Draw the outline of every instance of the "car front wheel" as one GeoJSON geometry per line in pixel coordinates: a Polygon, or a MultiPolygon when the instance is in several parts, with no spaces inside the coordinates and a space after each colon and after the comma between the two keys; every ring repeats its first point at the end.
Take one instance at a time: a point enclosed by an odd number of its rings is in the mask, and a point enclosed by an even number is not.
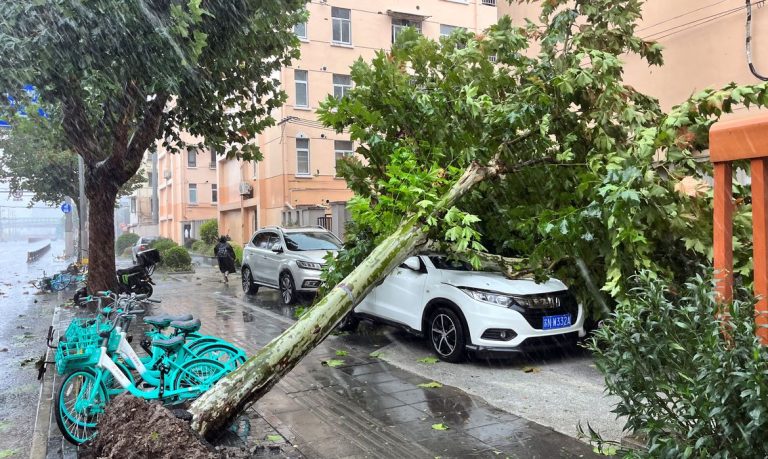
{"type": "Polygon", "coordinates": [[[242,277],[242,287],[245,294],[249,295],[253,295],[258,292],[259,286],[254,284],[252,275],[251,270],[247,267],[242,267],[241,273],[242,277]]]}
{"type": "Polygon", "coordinates": [[[465,346],[466,342],[465,335],[461,321],[455,312],[447,308],[442,307],[435,310],[429,319],[428,338],[433,351],[437,354],[440,359],[451,363],[458,363],[464,360],[466,356],[466,351],[465,346]]]}
{"type": "Polygon", "coordinates": [[[289,305],[293,304],[296,300],[297,293],[296,293],[294,281],[292,275],[288,272],[284,272],[280,274],[279,283],[279,287],[282,301],[284,305],[289,305]]]}

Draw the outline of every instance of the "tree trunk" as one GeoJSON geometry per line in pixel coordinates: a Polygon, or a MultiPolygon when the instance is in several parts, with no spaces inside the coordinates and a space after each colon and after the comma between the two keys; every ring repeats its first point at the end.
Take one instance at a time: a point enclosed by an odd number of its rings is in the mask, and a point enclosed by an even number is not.
{"type": "Polygon", "coordinates": [[[109,185],[103,176],[106,171],[103,169],[99,171],[90,171],[86,185],[86,195],[88,199],[88,216],[89,242],[88,288],[91,293],[103,290],[115,290],[116,284],[114,246],[115,242],[114,219],[115,202],[118,190],[116,186],[109,185]]]}
{"type": "MultiPolygon", "coordinates": [[[[244,365],[218,382],[216,386],[201,396],[190,408],[193,418],[192,426],[203,435],[222,427],[235,415],[261,397],[332,331],[336,324],[365,297],[381,279],[427,242],[427,232],[423,231],[425,216],[412,216],[404,221],[396,231],[377,246],[360,265],[294,324],[251,357],[244,365]]],[[[497,165],[488,167],[473,164],[437,204],[433,215],[440,216],[474,185],[487,177],[497,175],[501,168],[497,165]]]]}

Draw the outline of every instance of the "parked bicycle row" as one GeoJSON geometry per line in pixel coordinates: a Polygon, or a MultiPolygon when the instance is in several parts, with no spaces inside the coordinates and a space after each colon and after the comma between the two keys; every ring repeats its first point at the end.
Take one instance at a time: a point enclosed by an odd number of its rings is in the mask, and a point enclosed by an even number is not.
{"type": "Polygon", "coordinates": [[[190,315],[165,315],[143,316],[141,320],[149,328],[139,345],[146,355],[142,356],[132,347],[129,332],[132,322],[145,313],[144,307],[150,303],[161,303],[143,294],[119,294],[108,290],[79,299],[84,303],[97,303],[99,312],[96,317],[74,319],[54,346],[54,327],[49,330],[48,345],[55,350],[55,365],[58,373],[64,375],[54,403],[56,421],[64,437],[73,444],[81,444],[96,435],[98,421],[110,400],[124,391],[144,399],[160,401],[165,404],[177,404],[197,398],[224,376],[246,361],[245,351],[221,338],[200,333],[201,321],[190,315]]]}

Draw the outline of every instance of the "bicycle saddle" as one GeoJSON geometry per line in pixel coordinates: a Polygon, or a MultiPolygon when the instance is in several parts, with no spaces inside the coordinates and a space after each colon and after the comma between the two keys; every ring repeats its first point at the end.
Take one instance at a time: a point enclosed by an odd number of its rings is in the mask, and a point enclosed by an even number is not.
{"type": "Polygon", "coordinates": [[[187,333],[195,332],[200,329],[201,323],[199,319],[194,319],[190,320],[177,320],[170,323],[170,326],[180,331],[187,333]]]}
{"type": "Polygon", "coordinates": [[[193,319],[193,316],[190,314],[186,314],[182,315],[168,315],[146,316],[143,318],[143,322],[147,324],[162,328],[168,327],[171,322],[178,321],[188,321],[193,319]]]}
{"type": "Polygon", "coordinates": [[[183,337],[177,336],[172,338],[166,339],[154,339],[152,342],[152,346],[157,347],[166,351],[171,352],[175,351],[183,345],[185,341],[183,337]]]}

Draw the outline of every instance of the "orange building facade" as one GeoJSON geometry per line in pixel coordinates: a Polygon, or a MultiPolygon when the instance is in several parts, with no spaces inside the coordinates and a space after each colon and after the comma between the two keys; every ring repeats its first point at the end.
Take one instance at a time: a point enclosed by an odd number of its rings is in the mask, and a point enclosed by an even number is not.
{"type": "MultiPolygon", "coordinates": [[[[159,235],[173,240],[182,245],[191,239],[200,239],[199,228],[204,221],[217,218],[218,192],[215,155],[208,149],[191,149],[173,154],[166,151],[158,140],[156,145],[158,156],[158,207],[159,235]]],[[[188,136],[184,140],[191,142],[192,138],[188,136]]]]}
{"type": "Polygon", "coordinates": [[[347,136],[322,127],[315,113],[321,102],[329,96],[340,96],[351,87],[350,66],[357,59],[371,60],[377,50],[390,48],[394,36],[404,27],[409,25],[419,28],[424,35],[436,39],[458,27],[480,32],[497,21],[496,0],[430,0],[419,2],[396,0],[373,2],[358,2],[351,0],[333,0],[325,2],[310,2],[306,5],[310,15],[307,23],[296,27],[295,31],[301,42],[301,58],[290,67],[284,67],[277,76],[288,96],[287,103],[273,114],[279,125],[267,129],[256,139],[265,159],[257,163],[220,159],[218,163],[219,203],[219,230],[239,243],[246,242],[255,229],[269,225],[329,225],[332,203],[345,202],[352,196],[344,180],[336,176],[336,160],[352,153],[355,147],[347,136]]]}

